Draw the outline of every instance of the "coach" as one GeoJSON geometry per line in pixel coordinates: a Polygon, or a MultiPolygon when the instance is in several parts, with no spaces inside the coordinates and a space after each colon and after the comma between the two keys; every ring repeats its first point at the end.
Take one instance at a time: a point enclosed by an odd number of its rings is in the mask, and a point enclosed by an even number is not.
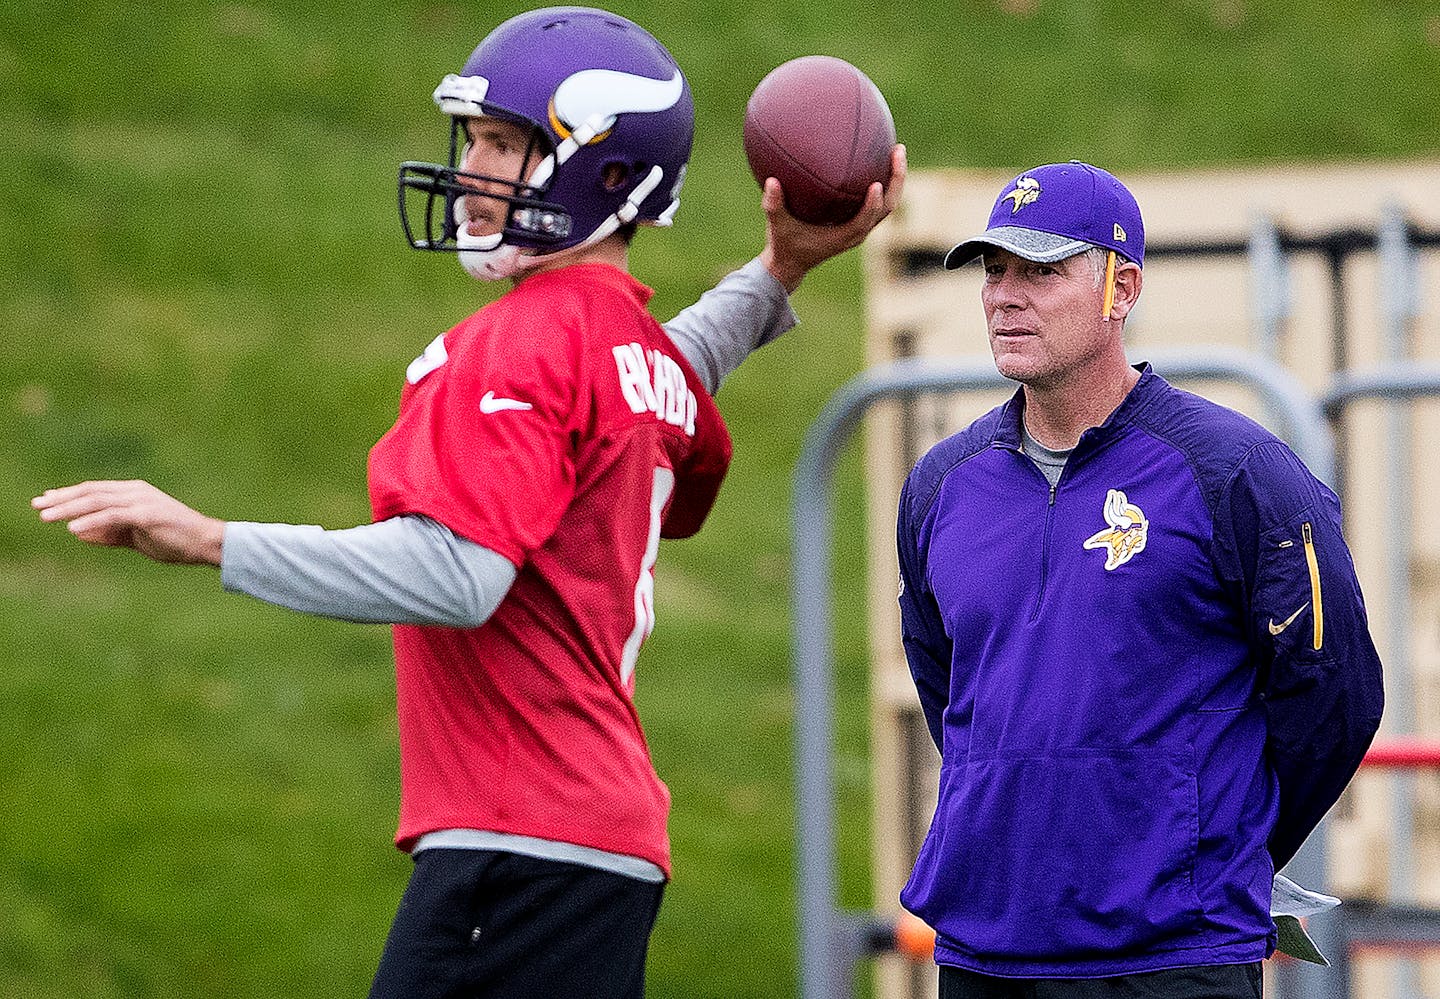
{"type": "Polygon", "coordinates": [[[1335,497],[1275,435],[1232,411],[1172,387],[1146,364],[1129,366],[1123,350],[1124,321],[1142,292],[1144,236],[1140,210],[1129,190],[1104,170],[1074,162],[1041,166],[1017,177],[1000,193],[985,232],[951,250],[947,269],[983,256],[982,302],[997,369],[1022,385],[1010,400],[927,452],[906,480],[898,521],[903,642],[930,732],[942,755],[938,808],[901,901],[936,929],[941,999],[1164,996],[1170,999],[1258,998],[1261,961],[1274,949],[1271,879],[1346,787],[1379,724],[1382,678],[1335,497]]]}

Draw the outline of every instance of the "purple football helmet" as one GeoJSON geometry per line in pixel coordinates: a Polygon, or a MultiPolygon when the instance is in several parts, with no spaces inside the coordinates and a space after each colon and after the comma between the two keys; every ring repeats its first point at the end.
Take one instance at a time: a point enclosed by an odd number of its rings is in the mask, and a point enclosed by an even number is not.
{"type": "Polygon", "coordinates": [[[467,271],[480,278],[504,278],[520,272],[539,257],[593,244],[627,223],[669,225],[678,205],[693,138],[693,104],[687,81],[670,53],[647,31],[623,17],[590,7],[551,7],[515,16],[494,29],[471,54],[460,73],[446,76],[434,93],[434,101],[451,119],[449,165],[408,162],[400,166],[400,214],[407,238],[414,248],[459,251],[467,271]],[[491,178],[462,172],[465,118],[492,116],[527,128],[538,163],[527,178],[491,178]],[[464,197],[497,197],[508,206],[503,230],[493,236],[472,236],[462,227],[464,197]],[[483,181],[486,192],[478,195],[474,187],[483,181]],[[510,193],[495,194],[497,183],[510,193]]]}

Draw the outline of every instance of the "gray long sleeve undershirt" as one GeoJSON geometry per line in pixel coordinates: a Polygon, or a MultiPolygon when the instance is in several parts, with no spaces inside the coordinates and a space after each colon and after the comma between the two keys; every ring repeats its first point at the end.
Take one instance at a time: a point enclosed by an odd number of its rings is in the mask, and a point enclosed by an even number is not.
{"type": "Polygon", "coordinates": [[[725,379],[755,350],[772,342],[798,323],[784,288],[757,258],[728,275],[693,304],[664,325],[667,333],[694,369],[708,392],[714,396],[725,379]]]}
{"type": "Polygon", "coordinates": [[[299,611],[356,622],[428,624],[462,628],[479,627],[494,611],[516,577],[516,567],[499,554],[459,536],[443,524],[421,515],[408,515],[346,529],[328,531],[318,526],[232,522],[226,524],[222,553],[222,586],[299,611]]]}
{"type": "MultiPolygon", "coordinates": [[[[231,522],[225,528],[221,572],[223,588],[303,612],[357,622],[424,624],[466,628],[482,625],[499,604],[515,578],[517,568],[501,555],[460,536],[431,518],[411,515],[346,529],[327,530],[317,526],[231,522]]],[[[756,258],[730,275],[664,326],[711,395],[750,353],[797,325],[784,288],[756,258]]]]}

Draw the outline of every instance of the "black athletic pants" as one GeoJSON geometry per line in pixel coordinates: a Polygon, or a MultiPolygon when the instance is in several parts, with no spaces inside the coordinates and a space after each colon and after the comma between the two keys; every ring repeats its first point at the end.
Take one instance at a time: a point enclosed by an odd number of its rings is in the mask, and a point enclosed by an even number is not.
{"type": "Polygon", "coordinates": [[[1257,964],[1203,966],[1134,974],[1110,978],[1077,980],[1041,979],[1012,979],[987,976],[947,966],[940,967],[939,999],[1262,999],[1261,966],[1257,964]]]}
{"type": "Polygon", "coordinates": [[[415,867],[386,942],[369,999],[642,999],[647,941],[657,915],[664,886],[584,866],[489,850],[431,849],[417,854],[415,867]]]}

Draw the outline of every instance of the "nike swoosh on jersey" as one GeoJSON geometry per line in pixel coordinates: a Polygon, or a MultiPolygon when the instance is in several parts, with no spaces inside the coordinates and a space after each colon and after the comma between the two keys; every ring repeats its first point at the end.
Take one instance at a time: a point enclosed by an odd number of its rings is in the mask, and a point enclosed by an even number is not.
{"type": "Polygon", "coordinates": [[[482,413],[489,414],[507,410],[533,410],[533,404],[506,397],[497,397],[493,391],[487,391],[480,401],[479,406],[482,413]]]}
{"type": "Polygon", "coordinates": [[[1283,622],[1277,625],[1272,618],[1268,623],[1269,632],[1273,636],[1281,634],[1309,605],[1309,600],[1283,622]]]}

